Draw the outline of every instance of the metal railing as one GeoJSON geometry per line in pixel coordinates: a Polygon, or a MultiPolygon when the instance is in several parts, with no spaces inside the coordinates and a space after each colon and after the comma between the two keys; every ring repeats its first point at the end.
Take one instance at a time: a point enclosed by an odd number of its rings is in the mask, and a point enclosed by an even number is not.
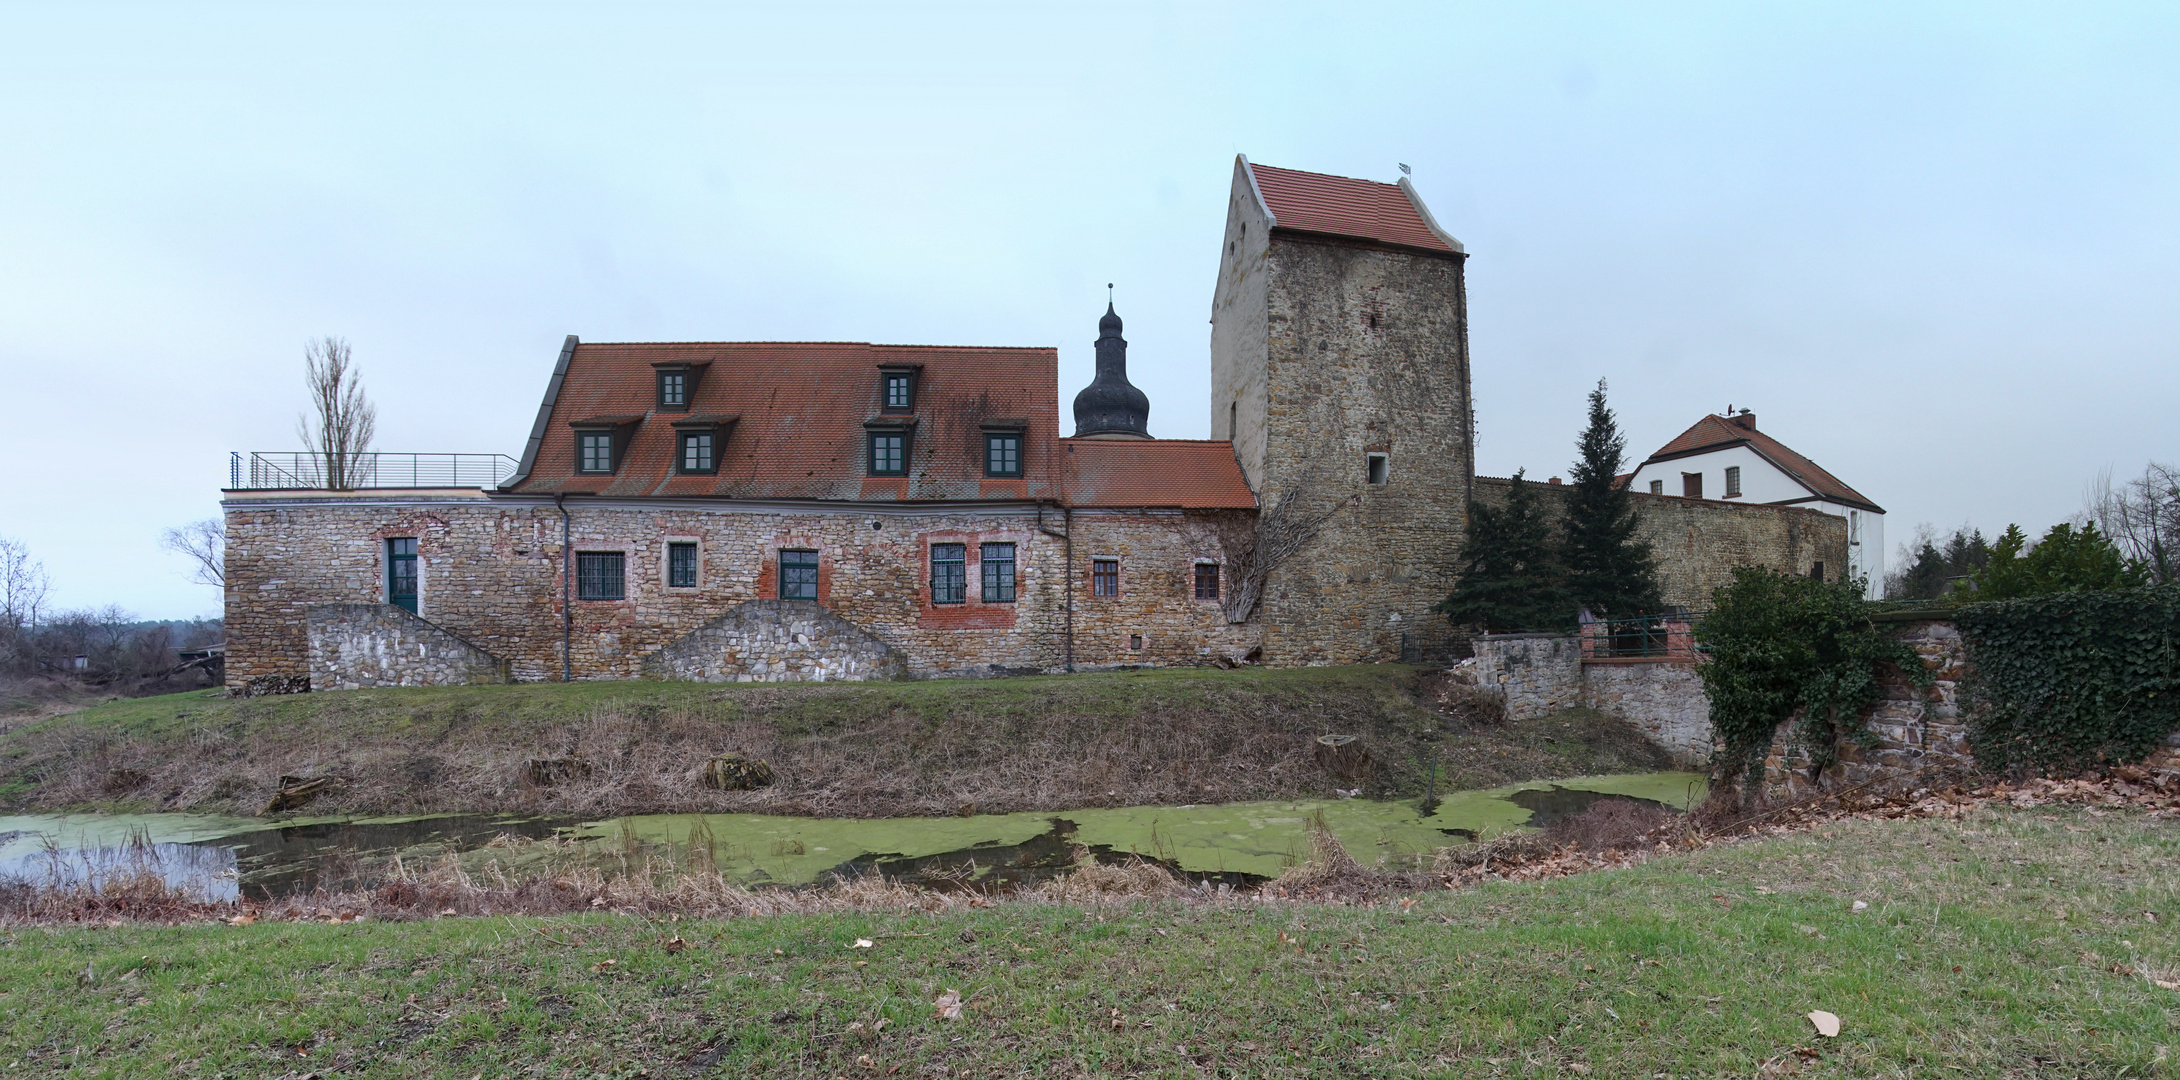
{"type": "Polygon", "coordinates": [[[515,458],[501,454],[420,453],[367,453],[350,456],[339,470],[338,483],[329,483],[328,460],[322,455],[305,452],[231,452],[229,490],[307,489],[468,488],[495,488],[512,476],[520,466],[515,458]]]}
{"type": "Polygon", "coordinates": [[[1672,612],[1662,614],[1590,621],[1580,628],[1582,659],[1693,659],[1699,651],[1693,639],[1693,628],[1702,615],[1692,612],[1672,612]]]}

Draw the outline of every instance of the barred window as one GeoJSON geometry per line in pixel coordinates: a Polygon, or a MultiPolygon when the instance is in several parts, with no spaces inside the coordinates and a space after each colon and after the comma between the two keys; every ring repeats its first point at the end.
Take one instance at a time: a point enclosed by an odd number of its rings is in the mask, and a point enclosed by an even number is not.
{"type": "Polygon", "coordinates": [[[679,588],[695,588],[698,583],[698,544],[689,542],[668,543],[668,586],[679,588]]]}
{"type": "Polygon", "coordinates": [[[1119,560],[1096,559],[1092,564],[1092,595],[1098,597],[1117,597],[1119,593],[1119,560]]]}
{"type": "Polygon", "coordinates": [[[686,473],[710,473],[714,471],[714,435],[710,432],[682,433],[681,440],[681,472],[686,473]]]}
{"type": "Polygon", "coordinates": [[[1739,466],[1730,466],[1725,469],[1725,496],[1734,497],[1741,495],[1741,471],[1739,466]]]}
{"type": "Polygon", "coordinates": [[[818,596],[818,552],[814,550],[802,550],[782,549],[779,554],[779,572],[780,576],[779,595],[781,599],[800,599],[815,600],[818,596]]]}
{"type": "Polygon", "coordinates": [[[900,432],[877,432],[870,435],[870,474],[875,476],[884,475],[905,475],[907,434],[900,432]]]}
{"type": "Polygon", "coordinates": [[[625,555],[620,552],[577,552],[576,557],[577,579],[577,594],[579,599],[613,601],[625,599],[625,555]]]}
{"type": "Polygon", "coordinates": [[[579,432],[579,471],[586,473],[609,473],[613,471],[613,436],[610,431],[600,432],[579,432]]]}
{"type": "Polygon", "coordinates": [[[1021,438],[1018,434],[987,434],[986,439],[986,473],[990,476],[1021,476],[1021,462],[1020,458],[1021,438]]]}
{"type": "Polygon", "coordinates": [[[931,546],[931,580],[932,600],[933,604],[959,604],[965,602],[966,584],[965,562],[966,544],[935,544],[931,546]]]}
{"type": "Polygon", "coordinates": [[[1199,600],[1219,600],[1220,576],[1220,565],[1215,563],[1197,563],[1194,569],[1194,597],[1199,600]]]}
{"type": "Polygon", "coordinates": [[[982,598],[984,602],[1013,602],[1016,598],[1015,544],[1011,543],[986,543],[981,545],[982,598]]]}

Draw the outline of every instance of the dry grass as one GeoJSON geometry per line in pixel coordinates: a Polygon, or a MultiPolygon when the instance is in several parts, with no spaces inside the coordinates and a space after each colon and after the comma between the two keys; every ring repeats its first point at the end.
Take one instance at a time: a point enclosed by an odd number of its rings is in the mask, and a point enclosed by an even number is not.
{"type": "Polygon", "coordinates": [[[1371,751],[1371,795],[1420,796],[1431,760],[1441,764],[1440,790],[1661,767],[1665,756],[1628,725],[1589,713],[1511,724],[1408,667],[1156,672],[938,683],[726,688],[652,683],[345,692],[243,701],[186,696],[115,703],[0,734],[0,803],[35,809],[89,806],[254,813],[266,805],[282,775],[343,777],[309,812],[404,813],[473,811],[585,816],[656,812],[753,812],[829,816],[901,816],[1328,796],[1336,784],[1309,756],[1319,734],[1358,734],[1371,751]],[[769,762],[779,781],[750,793],[709,791],[698,782],[707,758],[730,753],[769,762]],[[559,783],[532,783],[530,761],[580,759],[559,783]]]}

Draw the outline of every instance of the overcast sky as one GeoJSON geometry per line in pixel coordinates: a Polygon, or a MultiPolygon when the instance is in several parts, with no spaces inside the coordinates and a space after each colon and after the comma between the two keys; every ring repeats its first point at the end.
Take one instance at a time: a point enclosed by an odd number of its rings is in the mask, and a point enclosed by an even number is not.
{"type": "Polygon", "coordinates": [[[1886,508],[1894,541],[1922,522],[2042,528],[2075,512],[2093,475],[2180,457],[2180,6],[2159,5],[1343,5],[1308,8],[1252,3],[1182,8],[771,4],[740,13],[721,6],[8,4],[0,8],[0,439],[0,534],[24,541],[50,570],[62,606],[116,603],[151,617],[217,614],[220,600],[155,543],[161,528],[215,515],[230,451],[294,449],[305,340],[345,335],[380,412],[378,449],[519,453],[561,340],[832,340],[1059,347],[1062,406],[1085,383],[1107,281],[1113,281],[1156,436],[1208,435],[1208,318],[1232,158],[1391,182],[1404,161],[1438,221],[1467,245],[1481,472],[1565,473],[1588,387],[1604,376],[1637,460],[1706,413],[1734,405],[1886,508]]]}

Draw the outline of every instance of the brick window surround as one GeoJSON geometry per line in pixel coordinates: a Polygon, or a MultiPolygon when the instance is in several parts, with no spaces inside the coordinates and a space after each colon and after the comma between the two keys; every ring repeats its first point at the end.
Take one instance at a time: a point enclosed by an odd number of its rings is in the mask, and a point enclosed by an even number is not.
{"type": "Polygon", "coordinates": [[[931,599],[934,604],[962,604],[966,602],[966,543],[937,543],[930,546],[931,570],[931,599]]]}
{"type": "Polygon", "coordinates": [[[1016,545],[1012,543],[983,543],[980,550],[981,590],[983,601],[987,603],[1013,603],[1016,599],[1016,545]]]}
{"type": "Polygon", "coordinates": [[[785,600],[814,600],[818,599],[819,557],[817,551],[806,549],[781,549],[779,553],[779,598],[785,600]]]}

